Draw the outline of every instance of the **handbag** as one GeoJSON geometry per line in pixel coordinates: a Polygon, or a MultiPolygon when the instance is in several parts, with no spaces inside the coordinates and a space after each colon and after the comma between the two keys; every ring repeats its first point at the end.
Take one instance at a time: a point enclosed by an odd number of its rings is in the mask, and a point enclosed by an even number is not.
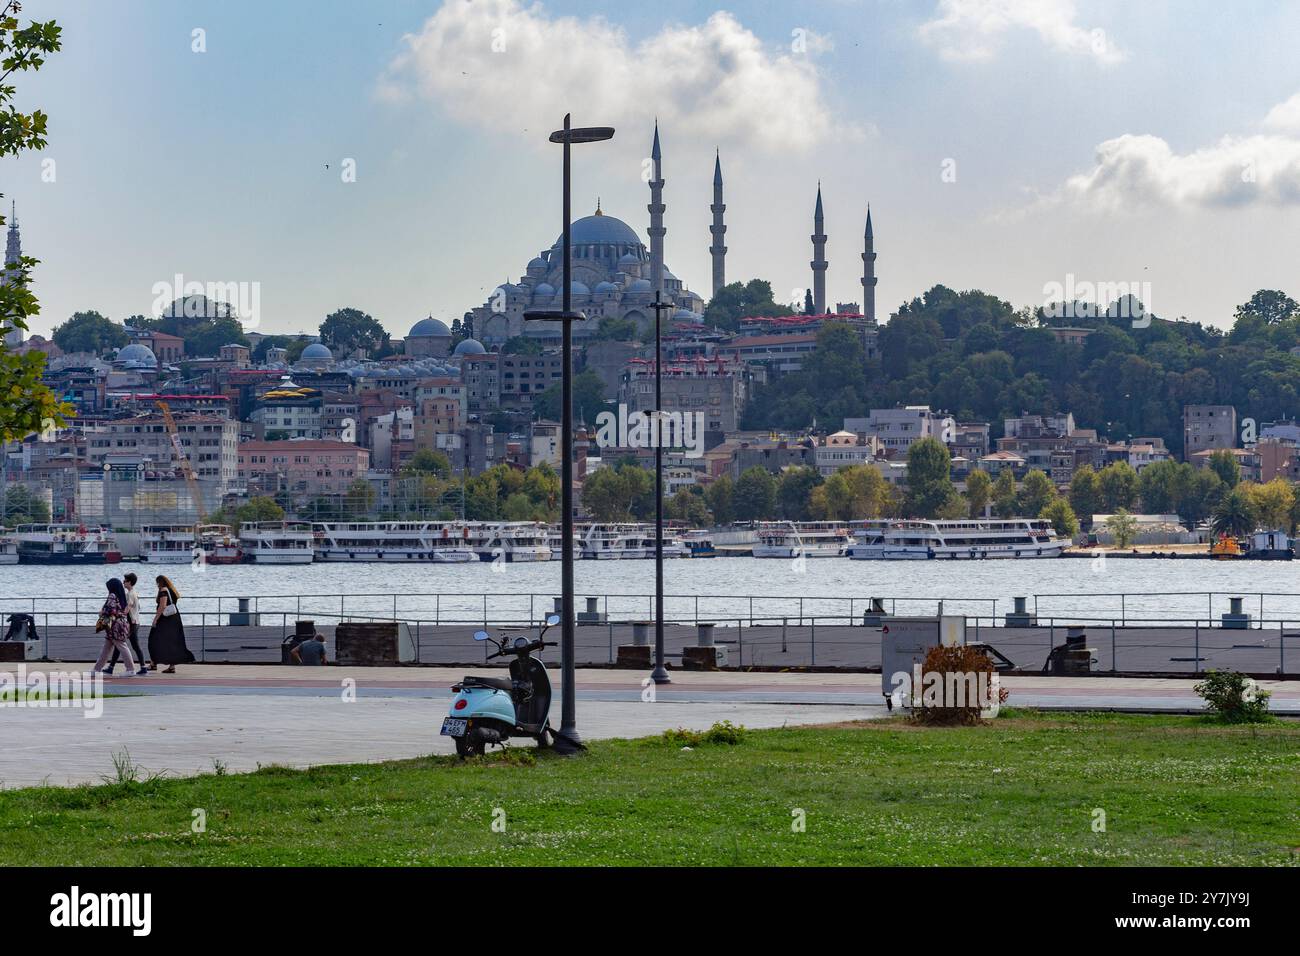
{"type": "Polygon", "coordinates": [[[101,616],[97,620],[95,628],[96,633],[108,631],[108,623],[105,617],[101,616]]]}
{"type": "Polygon", "coordinates": [[[175,616],[178,612],[176,605],[173,603],[169,603],[162,609],[162,617],[168,617],[175,616]]]}

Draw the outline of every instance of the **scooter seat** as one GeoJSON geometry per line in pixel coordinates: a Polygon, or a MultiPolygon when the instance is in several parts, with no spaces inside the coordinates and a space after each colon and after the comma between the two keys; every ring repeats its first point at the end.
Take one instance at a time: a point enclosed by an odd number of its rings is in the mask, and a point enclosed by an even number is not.
{"type": "Polygon", "coordinates": [[[461,685],[465,687],[484,687],[502,690],[508,692],[513,692],[514,688],[512,680],[508,679],[472,676],[467,676],[461,680],[461,685]]]}

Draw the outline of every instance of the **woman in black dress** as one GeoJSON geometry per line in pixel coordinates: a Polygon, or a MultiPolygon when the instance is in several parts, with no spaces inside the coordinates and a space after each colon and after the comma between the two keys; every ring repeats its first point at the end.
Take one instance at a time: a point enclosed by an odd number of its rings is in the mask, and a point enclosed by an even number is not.
{"type": "Polygon", "coordinates": [[[178,606],[180,594],[172,582],[164,575],[160,575],[155,579],[158,586],[157,609],[150,631],[148,640],[150,656],[155,665],[167,664],[162,673],[175,673],[175,665],[179,663],[193,663],[195,658],[186,646],[183,626],[178,606]]]}

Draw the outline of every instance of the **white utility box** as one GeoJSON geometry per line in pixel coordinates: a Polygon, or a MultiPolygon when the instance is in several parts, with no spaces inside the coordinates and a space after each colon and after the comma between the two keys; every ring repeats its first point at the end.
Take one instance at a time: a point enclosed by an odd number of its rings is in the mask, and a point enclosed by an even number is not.
{"type": "Polygon", "coordinates": [[[937,616],[933,617],[890,617],[883,622],[881,634],[881,665],[882,693],[890,707],[896,705],[910,709],[913,705],[913,695],[919,696],[921,687],[913,687],[916,670],[922,664],[928,651],[935,646],[956,646],[966,643],[964,616],[937,616]],[[906,675],[906,680],[896,679],[896,675],[906,675]]]}

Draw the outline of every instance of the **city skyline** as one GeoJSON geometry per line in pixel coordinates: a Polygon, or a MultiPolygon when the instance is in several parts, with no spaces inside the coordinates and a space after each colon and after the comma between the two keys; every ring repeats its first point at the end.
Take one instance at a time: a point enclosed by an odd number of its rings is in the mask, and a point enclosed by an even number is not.
{"type": "Polygon", "coordinates": [[[113,12],[86,3],[33,0],[23,13],[64,25],[64,53],[19,89],[19,103],[51,114],[48,149],[0,165],[5,198],[16,201],[42,307],[31,332],[45,335],[76,311],[95,308],[117,321],[149,309],[161,280],[259,283],[263,333],[313,331],[328,311],[351,305],[369,312],[397,337],[427,313],[448,321],[477,306],[558,234],[557,157],[544,138],[570,108],[577,122],[615,125],[616,138],[575,160],[574,215],[602,208],[647,238],[645,169],[656,116],[664,142],[665,256],[688,287],[709,290],[714,156],[726,170],[727,280],[769,279],[780,302],[812,286],[810,236],[819,181],[825,208],[827,302],[862,302],[862,228],[869,202],[877,230],[879,319],[935,284],[981,289],[1020,306],[1045,304],[1044,289],[1076,282],[1148,283],[1153,312],[1224,327],[1256,288],[1288,288],[1300,182],[1300,70],[1280,55],[1300,13],[1279,5],[1254,11],[1244,38],[1227,30],[1232,14],[1207,4],[1154,4],[1135,12],[1115,3],[827,3],[792,12],[682,2],[602,20],[594,3],[386,2],[356,12],[285,3],[264,14],[248,3],[180,8],[146,1],[113,12]],[[1198,68],[1174,83],[1168,71],[1185,62],[1198,68]],[[1259,61],[1279,64],[1264,78],[1250,70],[1259,61]]]}

